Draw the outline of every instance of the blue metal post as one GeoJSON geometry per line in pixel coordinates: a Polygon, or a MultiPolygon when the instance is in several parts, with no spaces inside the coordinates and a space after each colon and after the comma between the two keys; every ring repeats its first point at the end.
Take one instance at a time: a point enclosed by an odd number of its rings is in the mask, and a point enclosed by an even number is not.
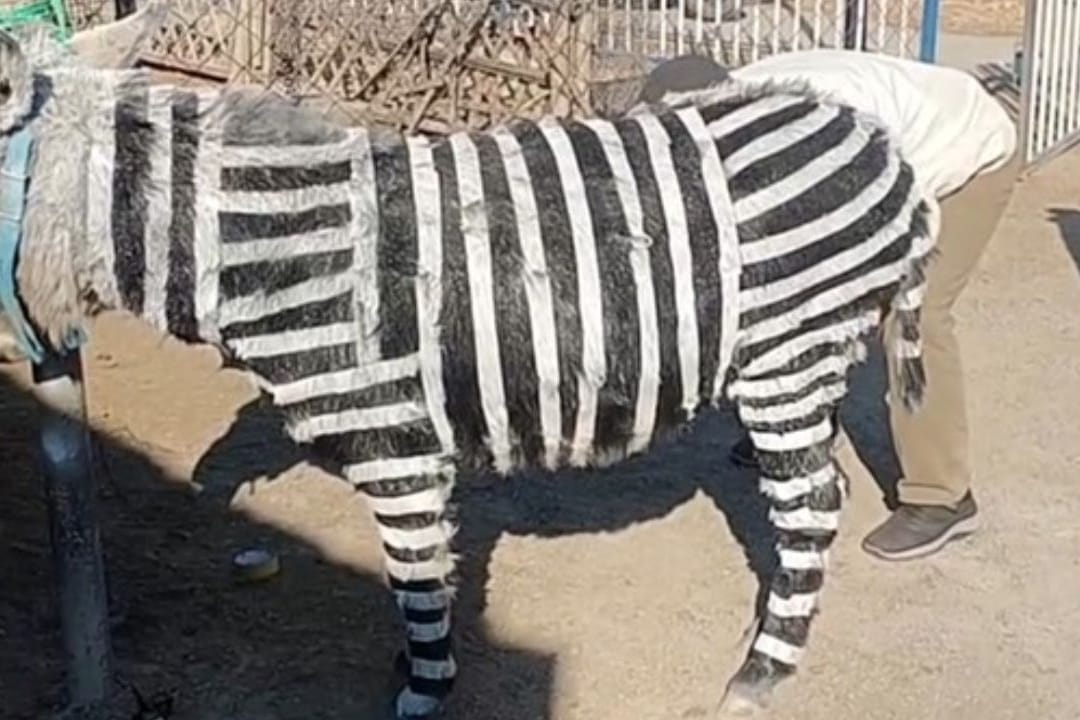
{"type": "Polygon", "coordinates": [[[70,711],[76,716],[88,720],[104,720],[110,687],[111,658],[105,577],[97,509],[97,488],[93,477],[91,457],[91,440],[87,428],[80,353],[76,350],[62,356],[50,355],[32,369],[36,395],[42,406],[40,441],[63,642],[67,662],[70,711]]]}
{"type": "Polygon", "coordinates": [[[924,62],[935,63],[937,59],[940,13],[940,0],[923,0],[923,10],[921,27],[919,59],[924,62]]]}

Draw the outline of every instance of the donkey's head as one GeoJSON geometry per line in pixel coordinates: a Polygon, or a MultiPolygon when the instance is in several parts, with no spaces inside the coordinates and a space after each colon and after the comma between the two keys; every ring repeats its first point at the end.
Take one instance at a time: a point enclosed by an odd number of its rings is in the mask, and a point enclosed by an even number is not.
{"type": "Polygon", "coordinates": [[[33,24],[10,31],[0,31],[0,133],[6,133],[29,111],[33,92],[33,74],[64,65],[76,64],[95,69],[119,69],[131,67],[163,24],[168,14],[171,0],[148,0],[139,11],[119,21],[98,26],[75,33],[65,45],[55,40],[49,27],[43,24],[33,24]]]}
{"type": "Polygon", "coordinates": [[[7,134],[29,112],[32,100],[32,71],[28,60],[22,49],[20,42],[9,32],[0,31],[0,133],[7,134]]]}
{"type": "MultiPolygon", "coordinates": [[[[10,134],[30,113],[34,97],[34,75],[68,65],[77,65],[92,69],[119,69],[131,67],[146,48],[149,41],[160,29],[168,13],[171,0],[148,0],[138,12],[121,20],[76,33],[66,45],[56,41],[47,25],[31,25],[9,32],[0,30],[0,137],[10,134]]],[[[10,319],[0,311],[0,364],[25,359],[11,331],[10,319]]]]}

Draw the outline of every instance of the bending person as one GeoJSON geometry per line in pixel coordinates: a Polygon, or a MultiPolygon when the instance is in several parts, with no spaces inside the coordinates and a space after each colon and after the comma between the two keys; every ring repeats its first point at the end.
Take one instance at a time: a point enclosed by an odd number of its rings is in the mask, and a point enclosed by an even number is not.
{"type": "MultiPolygon", "coordinates": [[[[798,82],[864,112],[875,114],[893,133],[925,192],[939,199],[941,210],[937,257],[930,263],[921,318],[923,358],[928,380],[923,408],[916,414],[907,413],[899,403],[890,403],[889,420],[903,476],[898,484],[899,507],[863,540],[863,550],[886,560],[904,560],[927,555],[978,528],[977,507],[972,491],[973,473],[961,355],[954,328],[953,308],[997,226],[1020,166],[1015,126],[1001,105],[970,75],[959,70],[875,54],[844,50],[819,49],[778,54],[730,72],[707,58],[686,56],[665,62],[652,70],[641,93],[641,101],[657,103],[668,93],[694,91],[733,79],[739,82],[798,82]]],[[[742,466],[756,467],[753,444],[746,435],[732,448],[731,459],[742,466]]],[[[890,382],[895,377],[890,356],[890,382]]]]}

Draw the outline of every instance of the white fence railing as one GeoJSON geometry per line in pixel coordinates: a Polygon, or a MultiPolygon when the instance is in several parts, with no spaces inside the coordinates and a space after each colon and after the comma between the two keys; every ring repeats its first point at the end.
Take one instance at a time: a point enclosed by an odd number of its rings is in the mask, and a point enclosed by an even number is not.
{"type": "Polygon", "coordinates": [[[1021,85],[1023,98],[1021,125],[1022,147],[1025,162],[1031,163],[1051,156],[1080,140],[1080,0],[1028,0],[1026,11],[1024,51],[1022,57],[1021,85]]]}
{"type": "Polygon", "coordinates": [[[913,58],[920,54],[923,0],[594,0],[596,41],[600,51],[650,57],[668,57],[690,52],[706,54],[729,66],[738,66],[775,53],[814,47],[845,47],[913,58]]]}

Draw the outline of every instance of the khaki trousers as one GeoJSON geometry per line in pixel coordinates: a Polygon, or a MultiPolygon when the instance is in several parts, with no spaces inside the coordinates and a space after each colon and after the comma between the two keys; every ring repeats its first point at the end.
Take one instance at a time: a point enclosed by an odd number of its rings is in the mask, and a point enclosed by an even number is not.
{"type": "MultiPolygon", "coordinates": [[[[972,484],[972,462],[970,456],[969,430],[961,356],[954,328],[953,308],[995,231],[1010,197],[1021,164],[1019,147],[1010,163],[993,172],[977,176],[961,189],[941,200],[941,226],[937,254],[928,267],[926,292],[921,314],[921,333],[927,384],[923,406],[914,414],[907,412],[899,402],[889,402],[890,424],[902,472],[897,495],[902,503],[930,505],[954,505],[968,492],[972,484]]],[[[894,377],[892,353],[885,353],[890,362],[889,377],[894,377]]]]}

